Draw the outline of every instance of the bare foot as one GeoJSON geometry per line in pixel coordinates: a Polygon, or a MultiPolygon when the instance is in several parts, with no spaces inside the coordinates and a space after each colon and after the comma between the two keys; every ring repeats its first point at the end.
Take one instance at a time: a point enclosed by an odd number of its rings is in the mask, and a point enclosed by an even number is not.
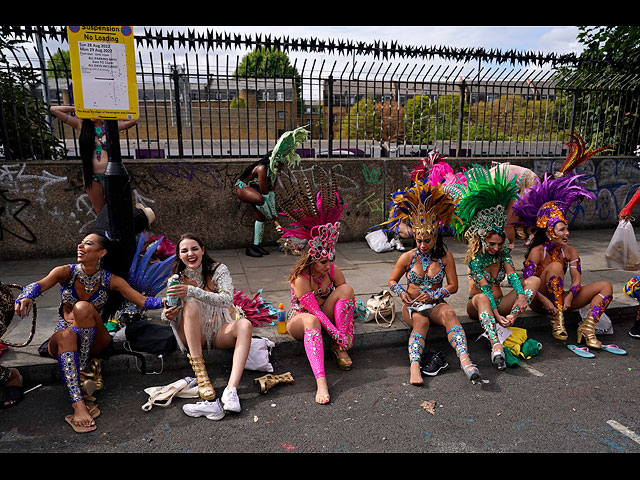
{"type": "Polygon", "coordinates": [[[330,399],[327,382],[325,377],[321,377],[316,380],[317,382],[317,388],[315,400],[317,404],[325,404],[329,403],[330,399]]]}
{"type": "Polygon", "coordinates": [[[420,369],[420,362],[411,362],[410,371],[410,384],[420,386],[424,383],[420,369]]]}

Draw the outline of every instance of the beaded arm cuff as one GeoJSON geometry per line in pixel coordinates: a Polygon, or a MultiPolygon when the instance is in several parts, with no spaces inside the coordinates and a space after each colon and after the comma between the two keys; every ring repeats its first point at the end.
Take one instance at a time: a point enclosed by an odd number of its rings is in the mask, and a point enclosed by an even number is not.
{"type": "Polygon", "coordinates": [[[450,292],[448,291],[446,287],[442,287],[433,291],[429,291],[430,296],[432,301],[437,301],[441,300],[450,296],[450,292]]]}
{"type": "Polygon", "coordinates": [[[340,333],[338,329],[324,313],[318,304],[313,292],[311,291],[303,295],[298,299],[300,304],[310,313],[316,317],[327,332],[339,345],[344,346],[346,343],[346,339],[345,335],[340,333]]]}
{"type": "Polygon", "coordinates": [[[581,286],[580,284],[576,284],[571,286],[570,290],[575,298],[578,292],[581,288],[581,286]]]}
{"type": "Polygon", "coordinates": [[[509,283],[517,294],[523,294],[525,293],[520,280],[517,274],[518,273],[512,272],[507,276],[509,283]]]}
{"type": "Polygon", "coordinates": [[[35,282],[24,287],[21,293],[14,302],[18,303],[22,298],[29,298],[33,300],[39,296],[40,296],[42,292],[39,283],[35,282]]]}
{"type": "Polygon", "coordinates": [[[398,283],[397,283],[390,286],[390,291],[399,297],[401,294],[401,292],[405,292],[406,290],[398,283]]]}
{"type": "Polygon", "coordinates": [[[498,308],[493,295],[492,290],[492,286],[487,284],[486,285],[482,285],[480,288],[481,292],[483,293],[489,298],[491,309],[494,310],[498,308]]]}
{"type": "Polygon", "coordinates": [[[145,299],[144,308],[149,310],[154,309],[159,309],[164,307],[163,303],[161,298],[153,297],[149,297],[145,299]]]}

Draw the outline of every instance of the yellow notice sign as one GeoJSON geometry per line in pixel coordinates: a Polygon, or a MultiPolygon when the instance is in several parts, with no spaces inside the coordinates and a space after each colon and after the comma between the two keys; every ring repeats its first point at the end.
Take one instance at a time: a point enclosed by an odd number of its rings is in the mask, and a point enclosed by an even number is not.
{"type": "Polygon", "coordinates": [[[98,118],[106,120],[133,120],[139,118],[133,28],[129,26],[67,26],[72,75],[74,100],[76,115],[80,118],[98,118]]]}

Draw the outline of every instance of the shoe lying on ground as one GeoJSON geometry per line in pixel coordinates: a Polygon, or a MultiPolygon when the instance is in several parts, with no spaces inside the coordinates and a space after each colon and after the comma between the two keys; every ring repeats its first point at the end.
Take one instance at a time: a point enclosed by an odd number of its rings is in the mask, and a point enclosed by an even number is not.
{"type": "Polygon", "coordinates": [[[423,374],[430,376],[435,376],[441,371],[447,368],[448,364],[445,356],[440,352],[424,352],[421,363],[421,370],[423,374]]]}
{"type": "Polygon", "coordinates": [[[241,408],[239,398],[237,394],[237,389],[233,387],[227,387],[224,391],[221,398],[222,403],[225,411],[236,412],[240,412],[241,408]]]}
{"type": "Polygon", "coordinates": [[[183,409],[184,413],[192,417],[199,417],[204,416],[208,419],[213,420],[221,420],[225,415],[219,399],[212,401],[203,401],[192,404],[184,404],[183,409]]]}
{"type": "Polygon", "coordinates": [[[394,248],[399,251],[405,251],[406,249],[403,244],[402,240],[400,240],[400,238],[395,237],[389,241],[390,245],[394,248]]]}

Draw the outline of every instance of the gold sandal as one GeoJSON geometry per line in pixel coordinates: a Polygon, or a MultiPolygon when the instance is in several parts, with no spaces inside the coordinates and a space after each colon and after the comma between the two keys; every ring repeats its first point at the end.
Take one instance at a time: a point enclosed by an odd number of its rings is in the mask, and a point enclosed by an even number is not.
{"type": "Polygon", "coordinates": [[[352,361],[348,354],[346,357],[339,357],[340,346],[334,345],[330,348],[335,357],[338,368],[344,371],[350,370],[352,366],[352,361]]]}
{"type": "Polygon", "coordinates": [[[562,311],[558,310],[557,314],[551,318],[552,336],[558,340],[565,341],[568,339],[568,333],[567,333],[564,321],[564,315],[562,311]]]}
{"type": "Polygon", "coordinates": [[[216,397],[216,393],[212,385],[204,364],[204,360],[202,356],[193,356],[186,354],[196,376],[198,385],[198,393],[203,400],[212,400],[216,397]]]}
{"type": "Polygon", "coordinates": [[[276,385],[280,383],[293,383],[294,380],[290,372],[285,372],[287,373],[277,375],[269,374],[263,376],[255,379],[254,382],[259,384],[260,388],[260,393],[264,394],[271,388],[276,385]]]}
{"type": "Polygon", "coordinates": [[[577,343],[580,344],[584,335],[585,342],[588,347],[593,348],[600,349],[602,345],[595,335],[595,322],[592,315],[590,314],[584,321],[580,323],[577,329],[577,343]]]}

